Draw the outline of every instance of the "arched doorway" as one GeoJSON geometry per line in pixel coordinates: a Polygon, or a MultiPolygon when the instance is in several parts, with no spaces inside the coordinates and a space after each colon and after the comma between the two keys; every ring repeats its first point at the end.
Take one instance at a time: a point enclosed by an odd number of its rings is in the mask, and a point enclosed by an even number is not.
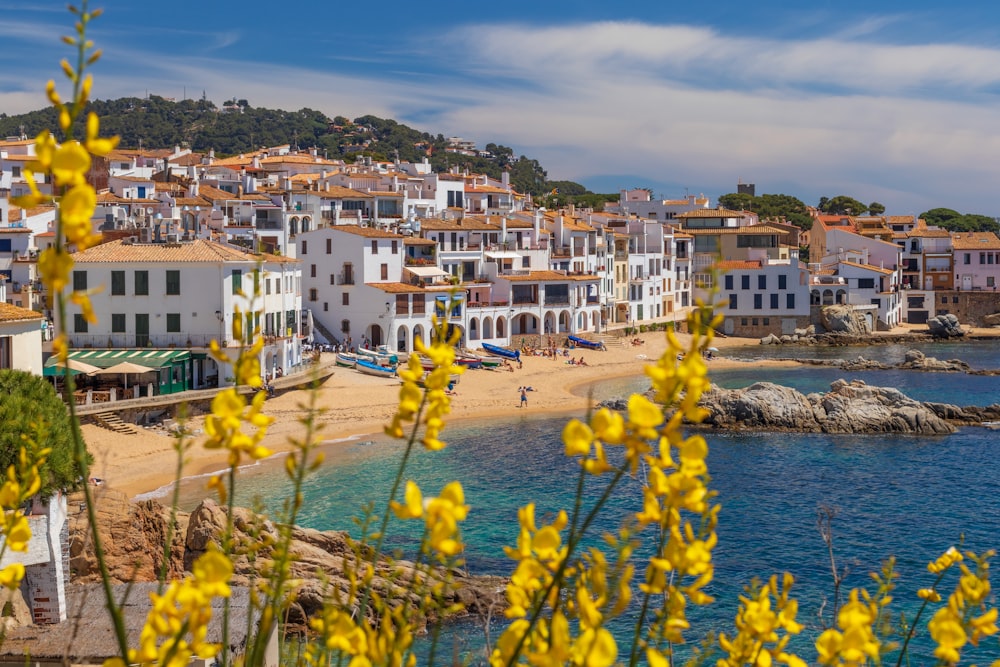
{"type": "Polygon", "coordinates": [[[503,317],[499,317],[496,322],[496,338],[506,338],[505,328],[506,330],[506,322],[503,317]]]}
{"type": "Polygon", "coordinates": [[[836,293],[836,303],[841,305],[846,304],[846,291],[842,289],[838,289],[836,293]]]}
{"type": "Polygon", "coordinates": [[[425,345],[427,344],[427,340],[424,332],[423,325],[419,324],[414,325],[412,332],[413,349],[416,349],[416,341],[419,340],[425,345]]]}
{"type": "Polygon", "coordinates": [[[404,325],[398,327],[396,333],[397,346],[397,351],[403,352],[410,351],[409,340],[409,329],[404,325]]]}
{"type": "Polygon", "coordinates": [[[482,335],[481,333],[483,339],[489,339],[493,338],[493,323],[491,317],[485,317],[483,320],[482,331],[482,335]]]}
{"type": "Polygon", "coordinates": [[[822,305],[826,306],[834,304],[834,300],[833,291],[830,289],[824,289],[822,295],[822,305]]]}
{"type": "Polygon", "coordinates": [[[479,326],[478,318],[471,318],[469,325],[469,340],[471,341],[480,340],[479,326]]]}
{"type": "Polygon", "coordinates": [[[369,332],[368,337],[372,348],[374,348],[385,343],[383,336],[382,328],[376,324],[372,324],[369,328],[369,332]]]}

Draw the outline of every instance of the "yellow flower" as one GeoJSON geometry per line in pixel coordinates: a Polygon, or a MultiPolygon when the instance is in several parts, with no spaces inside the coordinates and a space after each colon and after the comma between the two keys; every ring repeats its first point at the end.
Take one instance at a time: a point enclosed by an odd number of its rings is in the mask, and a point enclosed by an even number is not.
{"type": "Polygon", "coordinates": [[[403,519],[417,518],[423,515],[423,500],[421,492],[416,483],[411,480],[407,480],[405,487],[404,504],[401,504],[396,501],[390,503],[392,510],[398,518],[403,519]]]}
{"type": "Polygon", "coordinates": [[[959,663],[962,648],[968,639],[960,617],[950,607],[946,606],[938,610],[928,624],[928,628],[932,638],[938,644],[934,651],[934,655],[943,661],[949,663],[959,663]]]}
{"type": "Polygon", "coordinates": [[[212,542],[209,549],[196,560],[192,567],[192,573],[202,593],[215,597],[229,597],[231,593],[229,581],[233,573],[233,565],[227,556],[219,551],[212,542]]]}
{"type": "Polygon", "coordinates": [[[563,430],[562,438],[565,446],[565,452],[566,456],[585,456],[589,453],[594,434],[590,427],[576,419],[571,419],[566,425],[563,430]]]}
{"type": "Polygon", "coordinates": [[[25,568],[23,564],[19,563],[12,563],[0,571],[0,585],[8,589],[13,590],[18,588],[25,575],[25,568]]]}
{"type": "Polygon", "coordinates": [[[63,144],[57,149],[52,157],[51,170],[55,180],[55,184],[59,186],[76,186],[84,184],[84,178],[90,167],[91,161],[89,153],[78,141],[70,141],[63,144]]]}
{"type": "Polygon", "coordinates": [[[19,509],[12,512],[8,512],[5,517],[5,527],[4,531],[6,540],[7,547],[13,551],[26,552],[32,535],[29,523],[27,519],[19,509]]]}

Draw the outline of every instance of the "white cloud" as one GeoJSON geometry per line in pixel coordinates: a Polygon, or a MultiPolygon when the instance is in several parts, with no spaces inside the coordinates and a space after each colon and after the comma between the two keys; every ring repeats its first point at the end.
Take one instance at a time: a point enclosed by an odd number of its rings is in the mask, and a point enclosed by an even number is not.
{"type": "MultiPolygon", "coordinates": [[[[960,44],[894,45],[877,40],[879,30],[899,17],[874,18],[846,32],[816,40],[780,40],[728,35],[709,27],[622,22],[586,23],[539,28],[523,25],[464,26],[430,45],[420,42],[386,65],[392,72],[366,67],[364,75],[353,76],[321,68],[370,62],[364,54],[331,52],[301,67],[204,57],[212,48],[253,38],[234,31],[202,46],[197,57],[151,46],[148,51],[105,44],[108,55],[97,71],[96,95],[105,98],[153,93],[171,97],[208,95],[217,102],[236,95],[256,105],[296,109],[307,106],[331,115],[391,117],[432,133],[460,135],[481,142],[496,141],[541,161],[553,179],[582,180],[604,174],[629,174],[662,183],[683,183],[713,196],[732,189],[738,176],[757,183],[759,192],[774,192],[767,183],[783,183],[810,203],[820,194],[847,194],[910,212],[935,205],[987,213],[998,208],[989,200],[998,178],[998,116],[991,91],[1000,83],[1000,50],[960,44]]],[[[55,64],[35,58],[17,71],[21,82],[4,80],[0,108],[10,114],[44,105],[41,82],[56,73],[55,64]]],[[[0,32],[15,31],[25,39],[28,27],[4,24],[0,32]]]]}

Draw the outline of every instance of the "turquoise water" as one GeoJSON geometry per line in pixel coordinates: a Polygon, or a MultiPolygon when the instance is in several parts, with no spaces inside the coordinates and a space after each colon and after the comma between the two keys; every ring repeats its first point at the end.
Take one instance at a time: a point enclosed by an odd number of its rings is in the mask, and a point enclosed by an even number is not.
{"type": "MultiPolygon", "coordinates": [[[[790,570],[796,577],[795,595],[800,599],[800,619],[808,628],[793,646],[808,656],[821,624],[818,615],[832,592],[829,556],[816,528],[817,508],[835,507],[834,540],[838,563],[849,568],[844,588],[869,585],[867,573],[877,569],[884,556],[897,555],[900,590],[895,597],[911,615],[917,606],[912,591],[931,583],[925,564],[964,537],[965,547],[979,552],[997,546],[1000,521],[1000,482],[994,449],[997,433],[980,428],[966,428],[946,437],[838,436],[806,434],[708,434],[712,483],[722,505],[713,592],[720,602],[696,613],[698,632],[730,630],[737,596],[752,577],[790,570]]],[[[463,528],[470,572],[506,574],[510,566],[501,549],[515,540],[517,508],[529,497],[537,503],[539,517],[569,506],[577,468],[563,457],[559,435],[566,418],[530,418],[526,416],[449,428],[449,448],[440,453],[417,452],[409,475],[428,494],[435,494],[447,481],[462,480],[472,512],[463,528]]],[[[323,466],[305,487],[306,510],[299,523],[318,529],[355,530],[352,518],[365,500],[386,496],[401,451],[398,443],[379,440],[341,444],[336,465],[323,466]]],[[[861,377],[872,384],[896,386],[916,398],[967,405],[997,403],[1000,379],[960,375],[887,371],[848,375],[828,368],[750,369],[715,373],[714,380],[728,387],[766,379],[810,391],[825,389],[835,377],[861,377]]],[[[244,477],[249,491],[277,507],[288,492],[282,476],[265,466],[244,477]]],[[[598,530],[612,530],[624,513],[641,507],[639,484],[629,481],[613,499],[606,522],[598,530]]],[[[593,392],[600,398],[645,388],[643,379],[602,383],[593,392]]],[[[448,636],[474,651],[482,631],[466,625],[448,636]]],[[[393,530],[390,546],[405,552],[413,548],[415,535],[393,530]]],[[[967,361],[996,358],[997,347],[980,344],[963,357],[967,361]]],[[[914,648],[915,665],[931,662],[925,637],[914,648]]],[[[979,662],[1000,656],[995,639],[980,649],[979,662]]],[[[872,349],[851,349],[844,356],[868,355],[872,349]]]]}

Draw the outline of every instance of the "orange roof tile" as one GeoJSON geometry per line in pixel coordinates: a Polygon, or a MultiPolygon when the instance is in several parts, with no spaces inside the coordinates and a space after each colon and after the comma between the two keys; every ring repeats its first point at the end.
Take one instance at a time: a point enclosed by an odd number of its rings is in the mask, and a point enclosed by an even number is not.
{"type": "Polygon", "coordinates": [[[502,279],[514,282],[532,282],[571,281],[596,281],[600,279],[599,276],[591,274],[575,275],[568,275],[559,271],[543,270],[538,271],[530,271],[525,275],[506,275],[498,276],[502,279]]]}
{"type": "Polygon", "coordinates": [[[159,262],[182,263],[246,262],[253,263],[259,261],[286,263],[299,263],[301,260],[267,254],[253,255],[227,245],[203,239],[177,244],[153,243],[148,244],[126,243],[120,239],[98,245],[72,255],[76,263],[92,263],[159,262]]]}
{"type": "Polygon", "coordinates": [[[994,232],[961,232],[953,234],[953,248],[956,250],[991,250],[1000,249],[1000,238],[994,232]]]}
{"type": "Polygon", "coordinates": [[[717,263],[716,266],[720,271],[743,270],[753,270],[762,268],[762,262],[758,260],[754,261],[744,260],[725,260],[717,263]]]}
{"type": "Polygon", "coordinates": [[[338,225],[329,227],[329,229],[340,232],[347,233],[368,238],[394,238],[396,239],[405,238],[400,235],[395,233],[374,228],[368,227],[362,227],[355,225],[338,225]]]}
{"type": "Polygon", "coordinates": [[[744,211],[738,211],[726,209],[698,209],[691,211],[677,214],[675,218],[699,218],[744,217],[751,214],[744,211]]]}
{"type": "Polygon", "coordinates": [[[43,318],[42,314],[35,311],[12,305],[4,302],[0,302],[0,322],[8,322],[34,320],[39,320],[43,318]]]}

